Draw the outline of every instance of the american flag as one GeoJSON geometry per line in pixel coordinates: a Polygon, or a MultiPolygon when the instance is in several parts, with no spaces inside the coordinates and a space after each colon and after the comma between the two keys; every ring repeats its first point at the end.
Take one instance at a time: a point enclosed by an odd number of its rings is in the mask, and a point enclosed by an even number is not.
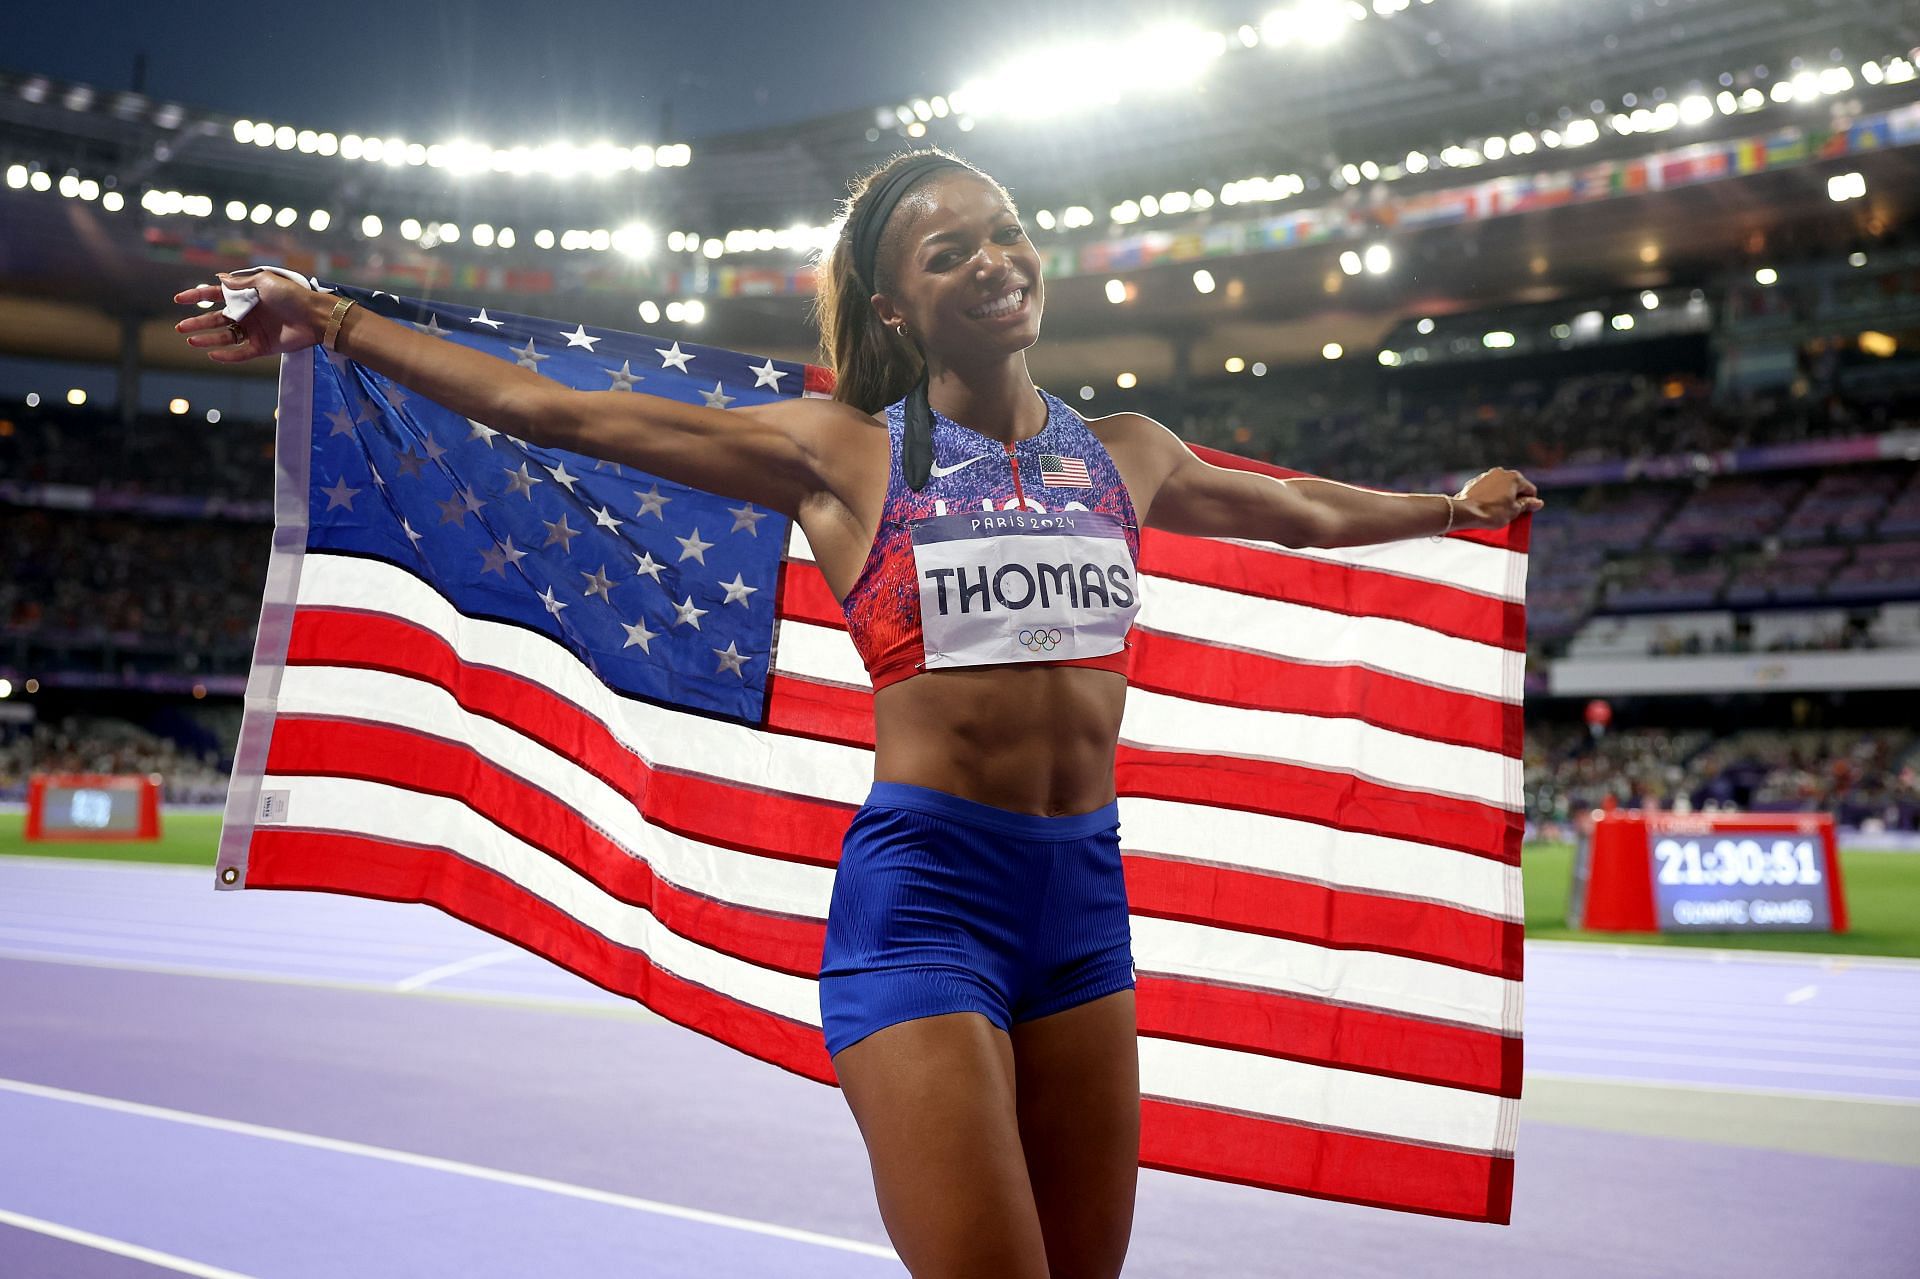
{"type": "Polygon", "coordinates": [[[1085,460],[1053,454],[1042,454],[1039,458],[1043,485],[1054,487],[1091,487],[1091,481],[1085,460]]]}
{"type": "MultiPolygon", "coordinates": [[[[819,1027],[816,976],[840,838],[872,778],[871,690],[800,531],[777,514],[593,459],[530,445],[435,405],[348,361],[312,349],[282,360],[274,545],[217,873],[221,887],[323,890],[433,904],[739,1050],[822,1082],[834,1081],[819,1027]]],[[[1521,704],[1527,524],[1507,530],[1336,551],[1144,533],[1144,594],[1116,774],[1137,966],[1145,1167],[1473,1221],[1508,1219],[1521,1077],[1521,704]]],[[[822,390],[822,370],[684,343],[324,285],[440,337],[514,360],[566,385],[736,406],[822,390]]],[[[1270,469],[1209,451],[1215,463],[1270,469]]]]}

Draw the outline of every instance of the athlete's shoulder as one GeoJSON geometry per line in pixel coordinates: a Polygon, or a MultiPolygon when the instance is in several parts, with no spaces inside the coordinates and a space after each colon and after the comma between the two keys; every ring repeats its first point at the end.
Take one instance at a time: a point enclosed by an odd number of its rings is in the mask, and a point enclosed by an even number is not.
{"type": "Polygon", "coordinates": [[[1088,418],[1081,415],[1088,428],[1111,451],[1121,449],[1144,458],[1158,458],[1171,465],[1186,447],[1170,429],[1148,415],[1128,411],[1088,418]]]}

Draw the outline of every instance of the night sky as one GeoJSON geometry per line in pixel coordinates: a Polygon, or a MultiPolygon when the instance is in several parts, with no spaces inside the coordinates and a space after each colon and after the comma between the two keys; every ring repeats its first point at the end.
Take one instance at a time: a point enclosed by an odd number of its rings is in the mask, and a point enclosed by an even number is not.
{"type": "Polygon", "coordinates": [[[9,0],[0,4],[0,68],[86,82],[108,91],[132,88],[136,53],[146,53],[145,92],[153,97],[318,130],[437,140],[464,134],[494,145],[589,139],[602,132],[625,142],[687,140],[945,92],[1014,54],[1088,30],[1119,34],[1170,16],[1230,25],[1259,19],[1259,4],[1190,0],[1175,7],[1164,0],[959,0],[950,4],[832,0],[658,3],[647,0],[468,0],[460,3],[246,0],[223,4],[137,0],[9,0]]]}

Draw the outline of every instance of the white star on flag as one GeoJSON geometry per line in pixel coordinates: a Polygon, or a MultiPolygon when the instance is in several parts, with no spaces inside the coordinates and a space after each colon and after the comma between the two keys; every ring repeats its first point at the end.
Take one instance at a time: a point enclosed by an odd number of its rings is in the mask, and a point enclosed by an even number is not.
{"type": "Polygon", "coordinates": [[[738,397],[731,397],[724,394],[722,382],[716,381],[715,387],[710,391],[701,392],[708,408],[725,409],[738,397]]]}
{"type": "Polygon", "coordinates": [[[354,421],[351,415],[343,408],[331,410],[325,415],[331,424],[330,436],[349,435],[354,432],[354,421]]]}
{"type": "Polygon", "coordinates": [[[683,372],[688,372],[687,364],[694,356],[682,352],[676,340],[669,349],[662,349],[656,348],[656,353],[662,357],[662,367],[674,367],[683,372]]]}
{"type": "Polygon", "coordinates": [[[606,576],[605,564],[602,564],[594,573],[580,571],[582,576],[587,578],[587,583],[583,590],[587,596],[598,594],[610,604],[610,591],[614,583],[606,576]]]}
{"type": "Polygon", "coordinates": [[[777,369],[769,356],[763,366],[749,366],[749,369],[756,375],[755,388],[763,387],[771,387],[778,391],[780,379],[787,375],[785,371],[777,369]]]}
{"type": "Polygon", "coordinates": [[[437,317],[429,312],[429,319],[424,325],[414,321],[413,328],[432,337],[445,337],[449,331],[438,325],[437,317]]]}
{"type": "Polygon", "coordinates": [[[575,485],[579,478],[567,472],[563,461],[558,467],[545,467],[553,477],[555,481],[566,487],[570,493],[576,492],[575,485]]]}
{"type": "Polygon", "coordinates": [[[683,623],[690,624],[695,630],[700,629],[698,618],[706,615],[708,611],[697,607],[692,603],[691,593],[685,602],[672,605],[678,614],[673,624],[678,625],[683,623]]]}
{"type": "Polygon", "coordinates": [[[418,546],[424,535],[413,530],[409,521],[403,518],[401,522],[404,533],[417,550],[418,546]]]}
{"type": "Polygon", "coordinates": [[[568,522],[566,514],[564,512],[559,522],[540,521],[549,533],[543,547],[553,545],[557,543],[561,545],[563,554],[570,552],[570,543],[572,538],[579,535],[580,530],[573,529],[568,522]]]}
{"type": "Polygon", "coordinates": [[[544,482],[530,474],[527,463],[523,461],[517,471],[513,470],[506,470],[508,490],[509,496],[513,493],[522,493],[531,502],[531,490],[534,485],[544,482]]]}
{"type": "Polygon", "coordinates": [[[525,348],[507,348],[517,356],[516,363],[521,366],[537,372],[539,363],[552,357],[536,353],[534,340],[530,336],[525,348]]]}
{"type": "Polygon", "coordinates": [[[657,582],[660,580],[660,574],[664,566],[652,558],[650,551],[635,554],[637,565],[636,569],[637,575],[644,575],[650,577],[657,582]]]}
{"type": "Polygon", "coordinates": [[[757,537],[757,526],[759,521],[766,518],[766,514],[755,509],[752,505],[748,504],[738,508],[727,508],[729,513],[734,517],[734,523],[728,532],[748,531],[750,535],[757,537]]]}
{"type": "Polygon", "coordinates": [[[583,324],[577,324],[575,331],[561,334],[566,338],[569,348],[576,347],[584,347],[589,351],[594,350],[594,344],[603,339],[596,337],[592,337],[587,335],[583,324]]]}
{"type": "Polygon", "coordinates": [[[647,631],[643,618],[638,622],[630,624],[624,622],[620,623],[626,633],[627,637],[622,649],[638,644],[650,656],[650,641],[658,637],[658,633],[647,631]]]}
{"type": "Polygon", "coordinates": [[[482,549],[483,571],[496,573],[504,579],[507,575],[506,570],[509,566],[517,568],[519,560],[525,558],[527,553],[516,548],[513,544],[512,538],[508,537],[503,543],[498,544],[492,549],[482,549]]]}
{"type": "Polygon", "coordinates": [[[596,525],[611,530],[616,530],[624,523],[613,515],[608,508],[598,507],[592,509],[596,525]]]}
{"type": "Polygon", "coordinates": [[[644,379],[639,375],[632,373],[630,366],[630,360],[623,360],[620,370],[603,369],[613,380],[610,390],[631,390],[634,384],[644,379]]]}
{"type": "Polygon", "coordinates": [[[489,326],[496,330],[502,327],[503,322],[490,318],[484,306],[475,318],[469,320],[470,324],[489,326]]]}
{"type": "Polygon", "coordinates": [[[737,572],[734,581],[719,583],[727,593],[723,604],[739,603],[746,607],[749,602],[747,597],[760,588],[745,585],[743,573],[737,572]]]}
{"type": "Polygon", "coordinates": [[[484,424],[469,418],[468,420],[471,430],[469,440],[481,440],[491,449],[493,439],[502,433],[484,424]]]}
{"type": "Polygon", "coordinates": [[[328,511],[342,506],[351,511],[353,498],[362,490],[349,487],[343,474],[332,488],[325,488],[321,490],[328,498],[328,511]]]}
{"type": "Polygon", "coordinates": [[[560,611],[569,606],[558,600],[554,595],[550,585],[542,594],[542,600],[549,612],[557,617],[560,611]]]}
{"type": "Polygon", "coordinates": [[[682,552],[678,559],[683,561],[691,557],[704,566],[704,551],[712,547],[715,543],[703,541],[696,526],[690,537],[674,537],[682,546],[682,552]]]}
{"type": "Polygon", "coordinates": [[[643,503],[635,518],[651,513],[664,521],[663,506],[674,499],[660,493],[656,482],[644,493],[634,489],[635,496],[643,503]]]}
{"type": "Polygon", "coordinates": [[[748,657],[738,652],[736,642],[730,640],[726,650],[716,649],[712,650],[719,659],[719,664],[716,668],[716,674],[722,671],[729,671],[744,679],[742,668],[748,657]]]}

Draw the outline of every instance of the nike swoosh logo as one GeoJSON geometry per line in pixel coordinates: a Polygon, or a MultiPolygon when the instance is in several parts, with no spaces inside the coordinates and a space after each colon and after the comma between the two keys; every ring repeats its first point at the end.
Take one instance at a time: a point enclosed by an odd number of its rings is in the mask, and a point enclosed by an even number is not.
{"type": "Polygon", "coordinates": [[[968,457],[950,466],[942,467],[936,464],[931,467],[931,475],[935,478],[941,478],[959,471],[990,455],[982,454],[968,457]]]}

